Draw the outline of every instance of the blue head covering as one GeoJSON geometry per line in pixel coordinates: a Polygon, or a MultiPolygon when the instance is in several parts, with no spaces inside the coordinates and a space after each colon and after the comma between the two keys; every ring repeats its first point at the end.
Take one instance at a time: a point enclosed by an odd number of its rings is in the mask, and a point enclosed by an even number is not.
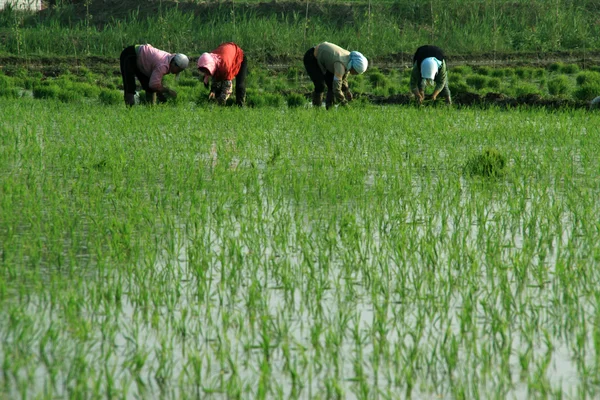
{"type": "Polygon", "coordinates": [[[352,51],[350,54],[350,60],[348,64],[348,69],[354,69],[359,75],[365,72],[368,66],[368,60],[360,52],[356,51],[352,51]]]}

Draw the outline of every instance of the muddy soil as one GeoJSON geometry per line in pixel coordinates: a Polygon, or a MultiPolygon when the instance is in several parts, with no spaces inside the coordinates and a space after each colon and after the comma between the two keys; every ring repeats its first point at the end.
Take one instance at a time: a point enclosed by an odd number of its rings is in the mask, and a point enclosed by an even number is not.
{"type": "MultiPolygon", "coordinates": [[[[485,95],[469,92],[462,92],[453,95],[453,104],[457,107],[477,107],[484,108],[495,107],[507,109],[509,108],[526,107],[543,108],[551,110],[566,109],[586,109],[590,107],[590,103],[582,101],[566,99],[545,99],[538,95],[532,94],[520,96],[516,98],[507,96],[501,93],[488,93],[485,95]]],[[[416,104],[414,98],[406,93],[387,97],[370,95],[365,95],[372,104],[386,104],[403,105],[416,104]]],[[[440,99],[435,102],[428,100],[424,101],[424,106],[442,106],[446,104],[444,99],[440,99]]]]}

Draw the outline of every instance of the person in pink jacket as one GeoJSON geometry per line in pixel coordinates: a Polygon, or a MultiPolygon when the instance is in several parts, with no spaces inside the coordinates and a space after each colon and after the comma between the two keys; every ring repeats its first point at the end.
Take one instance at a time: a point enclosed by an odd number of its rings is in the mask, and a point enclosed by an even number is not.
{"type": "Polygon", "coordinates": [[[120,56],[120,67],[123,80],[125,102],[127,106],[131,106],[135,103],[134,98],[136,91],[136,87],[135,78],[137,77],[146,93],[147,100],[153,104],[156,102],[156,97],[161,102],[166,101],[166,95],[176,97],[177,93],[162,84],[163,76],[170,73],[178,74],[189,66],[189,60],[187,56],[181,53],[173,54],[157,49],[149,44],[141,45],[129,46],[123,50],[120,56]]]}

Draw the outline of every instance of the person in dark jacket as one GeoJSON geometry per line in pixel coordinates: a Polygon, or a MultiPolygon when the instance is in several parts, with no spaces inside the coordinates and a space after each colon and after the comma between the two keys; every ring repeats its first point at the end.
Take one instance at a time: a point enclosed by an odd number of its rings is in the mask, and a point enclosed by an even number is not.
{"type": "Polygon", "coordinates": [[[135,77],[137,77],[146,93],[147,100],[154,104],[158,95],[160,101],[166,101],[165,95],[176,97],[176,92],[162,84],[163,76],[170,73],[178,74],[188,67],[189,61],[188,57],[183,54],[172,54],[155,48],[149,44],[130,46],[123,50],[120,56],[120,68],[122,76],[124,89],[124,98],[127,106],[132,106],[135,102],[134,98],[136,91],[135,77]]]}
{"type": "Polygon", "coordinates": [[[236,83],[236,105],[241,106],[245,105],[246,93],[246,79],[248,72],[246,56],[240,47],[232,42],[227,42],[222,44],[209,53],[203,53],[198,60],[197,67],[200,73],[204,75],[204,84],[207,88],[209,84],[209,79],[212,79],[209,99],[215,99],[219,105],[224,105],[233,92],[233,80],[235,77],[236,83]]]}
{"type": "Polygon", "coordinates": [[[329,42],[324,42],[306,51],[304,58],[304,65],[315,87],[312,100],[313,106],[321,106],[326,85],[328,90],[326,100],[326,108],[328,109],[336,102],[343,105],[352,100],[352,95],[349,89],[347,78],[349,74],[355,75],[364,73],[368,66],[368,60],[360,52],[356,51],[351,52],[329,42]]]}
{"type": "Polygon", "coordinates": [[[443,52],[438,46],[426,45],[418,48],[415,53],[413,59],[413,65],[410,82],[410,88],[420,105],[424,99],[424,91],[426,87],[435,85],[432,99],[436,100],[437,96],[442,92],[449,104],[452,104],[450,91],[448,85],[448,76],[447,71],[446,58],[443,52]]]}

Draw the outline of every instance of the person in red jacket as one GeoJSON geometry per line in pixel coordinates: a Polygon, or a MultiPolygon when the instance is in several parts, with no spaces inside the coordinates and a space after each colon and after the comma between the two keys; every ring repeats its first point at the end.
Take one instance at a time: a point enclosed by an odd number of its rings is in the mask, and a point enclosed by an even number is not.
{"type": "Polygon", "coordinates": [[[208,87],[209,78],[212,78],[209,99],[215,99],[219,105],[224,105],[234,90],[232,81],[235,77],[236,83],[236,104],[240,106],[245,105],[247,68],[247,60],[241,48],[232,42],[227,42],[222,44],[209,53],[203,53],[198,60],[197,65],[199,72],[204,74],[204,86],[208,87]]]}

